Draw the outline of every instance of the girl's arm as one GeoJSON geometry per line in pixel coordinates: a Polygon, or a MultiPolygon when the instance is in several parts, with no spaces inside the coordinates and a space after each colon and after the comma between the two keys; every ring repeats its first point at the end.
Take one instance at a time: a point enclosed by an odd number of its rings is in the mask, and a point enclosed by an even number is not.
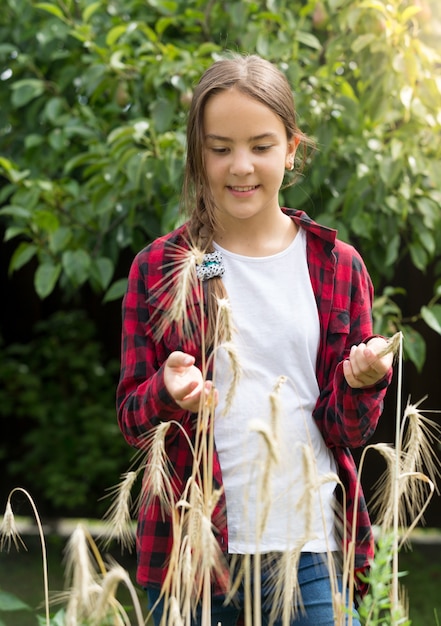
{"type": "Polygon", "coordinates": [[[329,325],[324,352],[324,362],[321,392],[314,413],[317,424],[326,442],[329,447],[340,446],[355,448],[365,445],[374,432],[383,409],[383,400],[392,376],[392,354],[377,360],[376,354],[380,352],[385,343],[384,338],[373,337],[371,308],[373,295],[372,284],[366,269],[358,254],[351,247],[346,246],[339,251],[335,283],[338,287],[338,304],[339,308],[335,310],[329,325]],[[339,274],[340,271],[344,273],[344,281],[339,274]]]}
{"type": "Polygon", "coordinates": [[[148,252],[143,251],[134,260],[129,273],[127,291],[123,301],[122,318],[121,366],[119,383],[117,389],[117,404],[118,422],[123,435],[131,446],[141,447],[146,436],[159,422],[170,420],[184,421],[189,416],[188,411],[178,405],[167,390],[164,378],[166,361],[169,352],[163,342],[154,342],[153,333],[148,331],[150,313],[148,303],[147,283],[148,263],[148,252]]]}

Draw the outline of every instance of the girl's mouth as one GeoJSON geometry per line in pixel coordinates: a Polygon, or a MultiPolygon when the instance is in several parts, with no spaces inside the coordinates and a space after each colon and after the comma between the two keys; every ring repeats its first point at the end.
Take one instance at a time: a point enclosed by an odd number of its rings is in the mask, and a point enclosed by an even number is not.
{"type": "Polygon", "coordinates": [[[233,191],[238,192],[246,192],[251,191],[257,188],[259,186],[255,185],[253,186],[232,186],[228,187],[233,191]]]}

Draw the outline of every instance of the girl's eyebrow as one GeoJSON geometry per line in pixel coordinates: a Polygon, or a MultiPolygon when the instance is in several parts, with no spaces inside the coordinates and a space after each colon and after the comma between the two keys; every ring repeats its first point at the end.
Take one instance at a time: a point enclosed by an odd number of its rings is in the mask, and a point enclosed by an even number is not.
{"type": "MultiPolygon", "coordinates": [[[[276,133],[267,132],[249,138],[249,142],[259,141],[265,139],[269,139],[276,138],[276,133]]],[[[231,138],[219,135],[213,134],[206,134],[205,137],[206,140],[214,140],[226,142],[231,142],[235,141],[231,138]]]]}

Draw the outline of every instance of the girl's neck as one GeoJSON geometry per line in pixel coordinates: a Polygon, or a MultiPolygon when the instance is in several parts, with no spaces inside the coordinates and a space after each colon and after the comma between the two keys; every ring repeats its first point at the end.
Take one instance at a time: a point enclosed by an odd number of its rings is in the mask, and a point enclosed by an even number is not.
{"type": "Polygon", "coordinates": [[[293,220],[280,210],[280,215],[269,223],[259,223],[254,220],[251,224],[249,220],[235,220],[234,224],[224,224],[215,231],[214,241],[221,247],[234,253],[252,257],[261,257],[274,255],[286,249],[292,242],[297,234],[298,228],[293,220]]]}

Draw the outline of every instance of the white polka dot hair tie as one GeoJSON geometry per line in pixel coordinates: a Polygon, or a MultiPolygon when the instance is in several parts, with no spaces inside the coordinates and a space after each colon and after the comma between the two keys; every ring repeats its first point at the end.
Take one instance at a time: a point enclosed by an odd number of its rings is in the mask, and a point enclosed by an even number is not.
{"type": "Polygon", "coordinates": [[[197,276],[199,280],[204,281],[214,277],[222,277],[225,272],[225,268],[223,264],[221,252],[217,251],[213,252],[204,254],[203,260],[201,264],[196,265],[196,270],[197,276]]]}

